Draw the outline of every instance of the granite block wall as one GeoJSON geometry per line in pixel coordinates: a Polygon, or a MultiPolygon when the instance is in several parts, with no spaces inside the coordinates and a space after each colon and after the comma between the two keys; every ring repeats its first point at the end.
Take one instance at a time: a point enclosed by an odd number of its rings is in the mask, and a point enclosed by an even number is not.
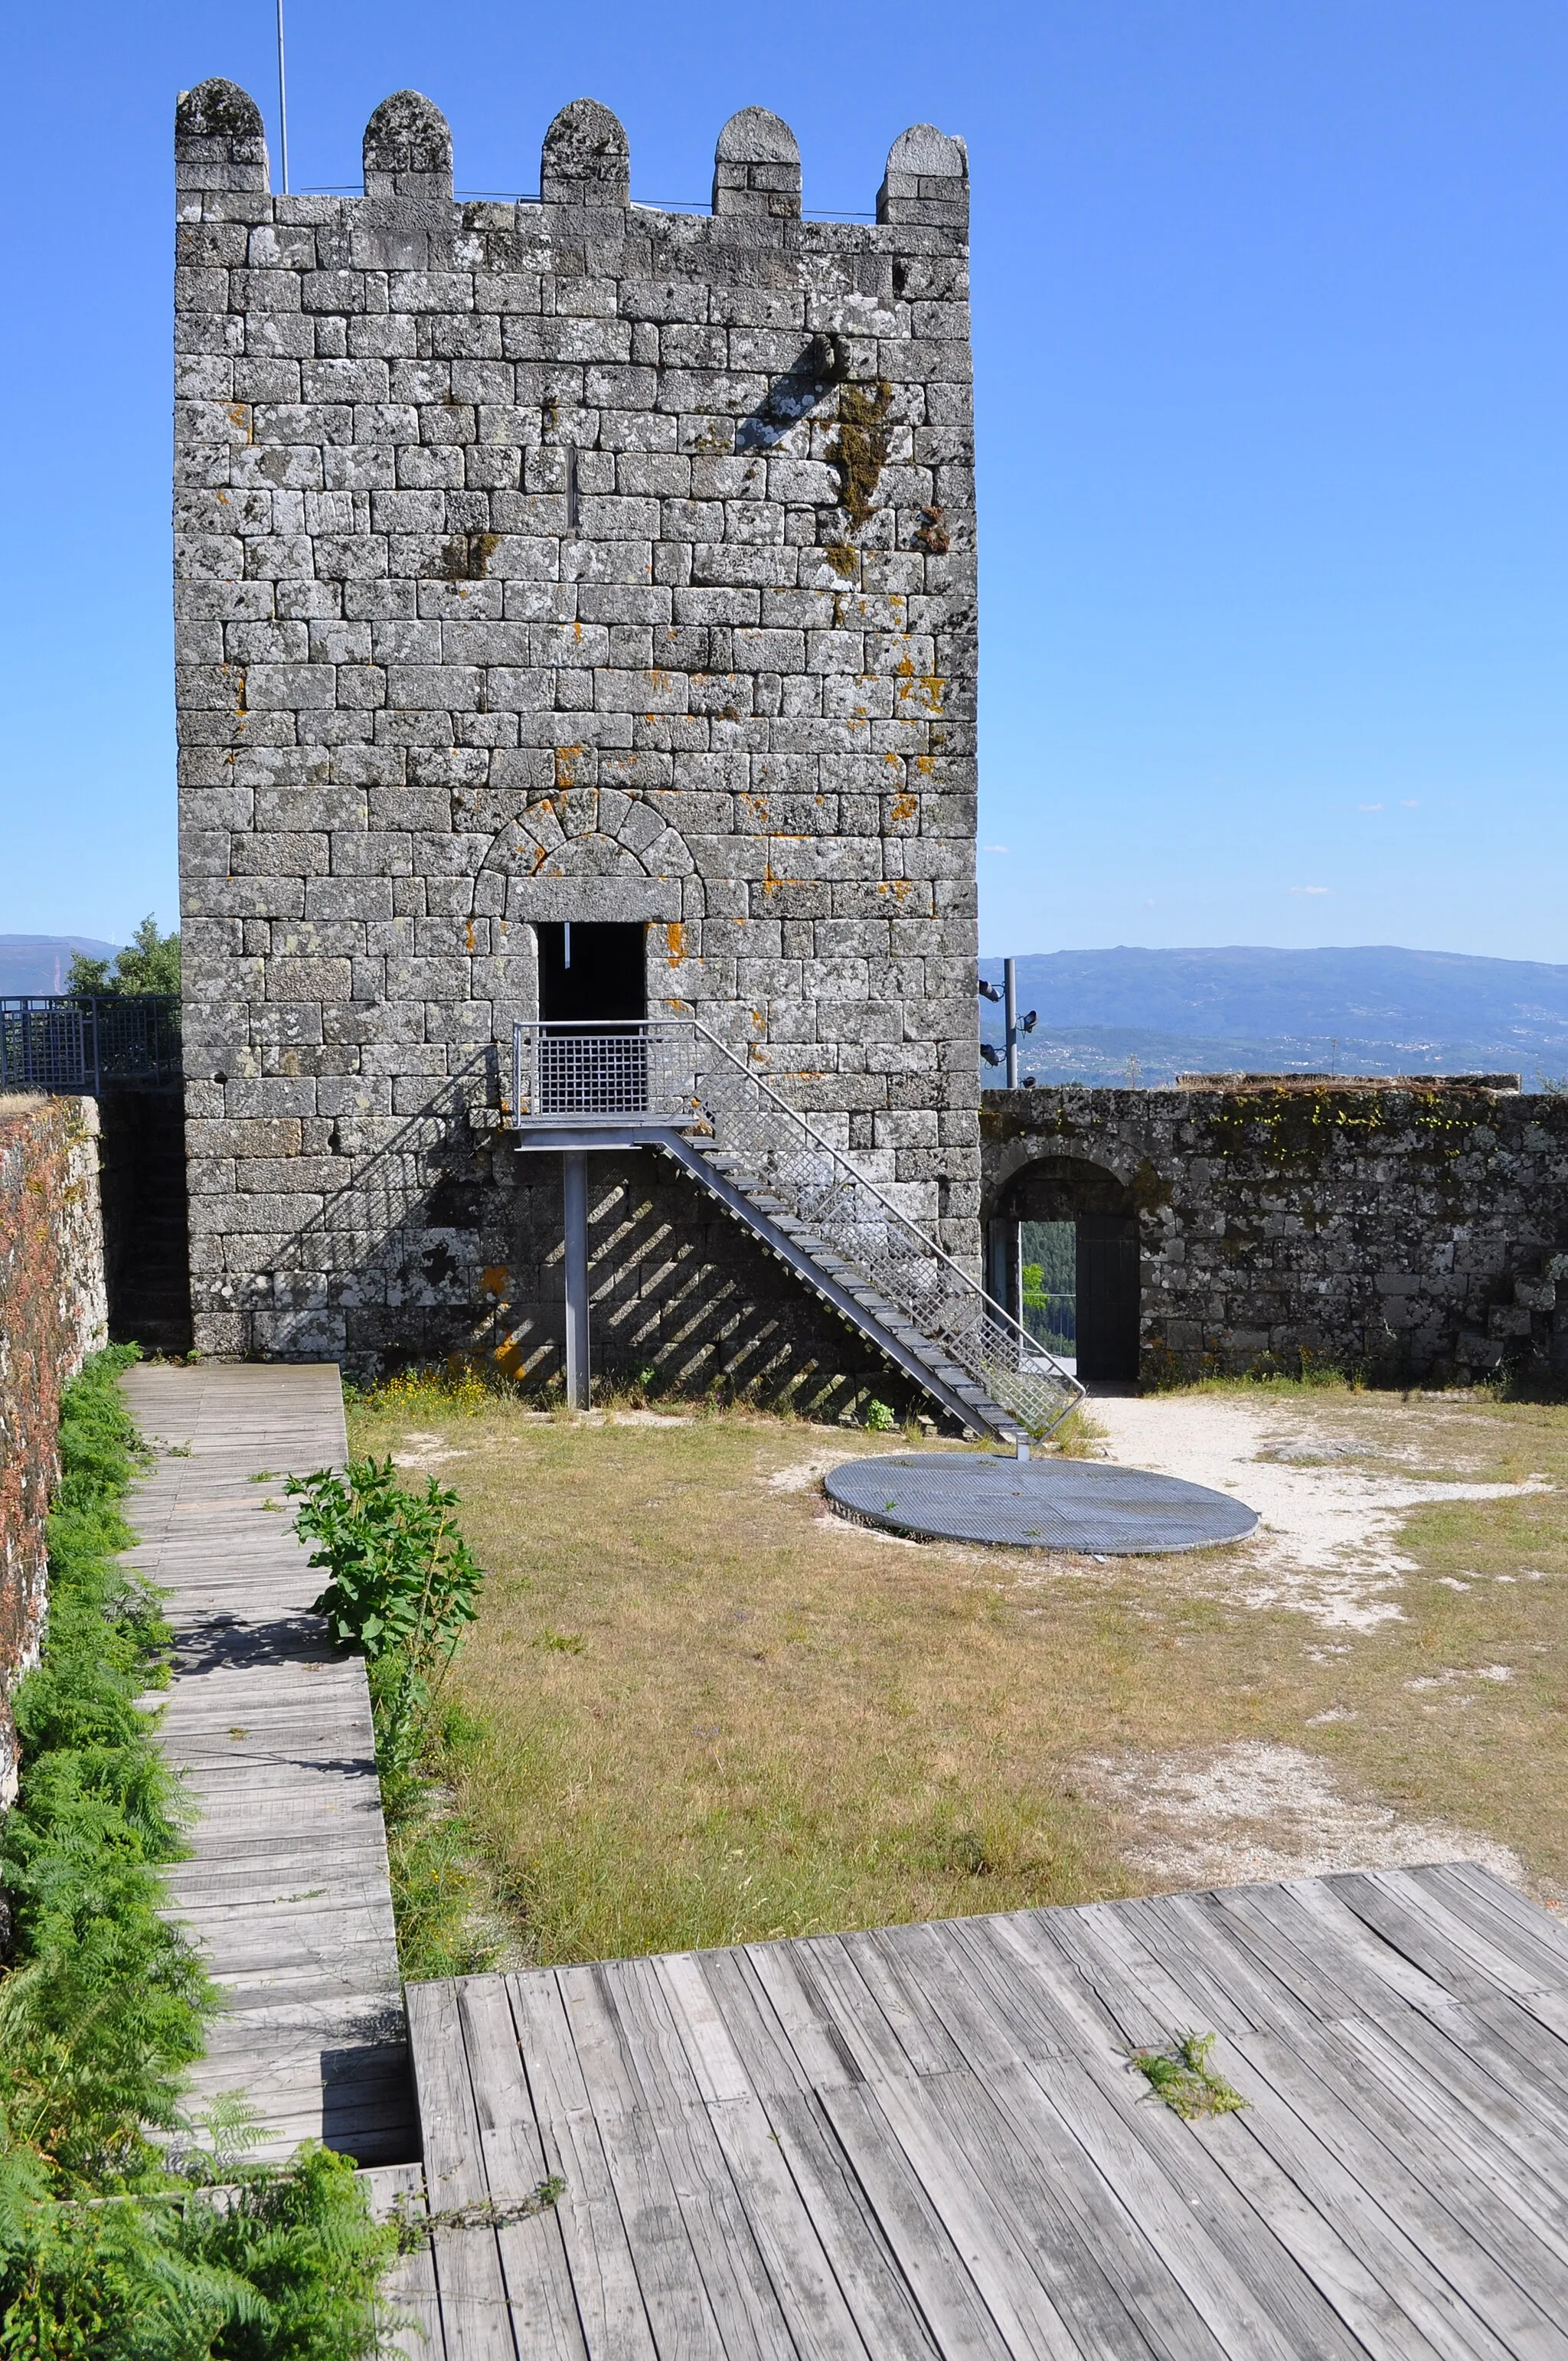
{"type": "Polygon", "coordinates": [[[17,1765],[16,1738],[8,1704],[18,1678],[38,1657],[46,1602],[45,1520],[60,1473],[58,1439],[60,1389],[107,1339],[104,1246],[99,1198],[97,1108],[90,1098],[0,1098],[0,1808],[15,1799],[17,1765]]]}
{"type": "Polygon", "coordinates": [[[1568,1378],[1568,1099],[1488,1088],[1462,1078],[1382,1085],[1313,1082],[1163,1091],[1072,1088],[985,1092],[981,1125],[986,1216],[1063,1220],[1079,1210],[1135,1214],[1140,1249],[1142,1378],[1277,1369],[1294,1374],[1305,1364],[1359,1370],[1382,1382],[1469,1383],[1506,1370],[1530,1382],[1568,1378]]]}
{"type": "MultiPolygon", "coordinates": [[[[816,1115],[959,1256],[979,1255],[974,842],[975,577],[965,148],[927,126],[903,134],[890,154],[873,223],[804,219],[797,146],[776,116],[747,108],[719,134],[710,214],[673,214],[632,203],[625,132],[593,101],[566,106],[545,135],[538,200],[456,202],[446,123],[417,93],[388,99],[366,130],[363,197],[273,195],[259,112],[241,90],[216,81],[180,100],[175,506],[186,1067],[194,1335],[206,1351],[337,1356],[357,1365],[487,1343],[539,1375],[559,1362],[558,1299],[544,1280],[559,1180],[515,1159],[501,1139],[511,1023],[538,1013],[537,926],[615,919],[645,928],[649,1012],[695,1011],[816,1115]]],[[[727,1300],[773,1306],[777,1292],[741,1234],[715,1227],[685,1182],[661,1199],[673,1235],[689,1221],[727,1300]]],[[[845,1355],[848,1334],[802,1298],[789,1320],[802,1367],[845,1355]]],[[[647,1334],[674,1348],[685,1317],[650,1275],[647,1334]]],[[[621,1300],[625,1276],[608,1263],[596,1281],[621,1300]]]]}

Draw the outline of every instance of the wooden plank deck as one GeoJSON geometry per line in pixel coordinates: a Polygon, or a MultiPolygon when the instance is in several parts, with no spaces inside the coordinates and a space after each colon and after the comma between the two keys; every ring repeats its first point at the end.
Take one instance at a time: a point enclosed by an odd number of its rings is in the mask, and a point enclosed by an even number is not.
{"type": "Polygon", "coordinates": [[[410,1986],[409,2013],[432,2209],[522,2197],[550,2172],[567,2184],[555,2210],[504,2227],[443,2231],[409,2285],[433,2361],[1221,2361],[1568,2360],[1568,1930],[1483,1871],[1453,1864],[410,1986]],[[1215,2064],[1248,2101],[1243,2114],[1188,2124],[1154,2100],[1126,2061],[1129,2047],[1212,2028],[1215,2064]]]}
{"type": "Polygon", "coordinates": [[[198,1810],[191,1857],[170,1873],[173,1911],[195,1930],[227,2004],[192,2079],[197,2102],[237,2091],[268,2129],[259,2156],[284,2156],[309,2136],[370,2165],[398,2163],[419,2155],[365,1666],[335,1653],[309,1606],[323,1583],[294,1535],[280,1478],[345,1460],[342,1393],[335,1367],[219,1365],[133,1367],[123,1380],[130,1412],[159,1456],[126,1508],[139,1543],[126,1557],[164,1590],[178,1644],[173,1686],[162,1697],[161,1741],[198,1810]]]}

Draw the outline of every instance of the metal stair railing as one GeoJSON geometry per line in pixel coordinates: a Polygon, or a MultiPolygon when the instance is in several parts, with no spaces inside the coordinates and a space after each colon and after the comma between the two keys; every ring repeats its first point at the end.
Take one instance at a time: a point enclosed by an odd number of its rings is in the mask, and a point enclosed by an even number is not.
{"type": "Polygon", "coordinates": [[[513,1041],[513,1119],[532,1125],[615,1120],[673,1125],[706,1154],[734,1161],[731,1177],[769,1195],[950,1360],[1031,1438],[1046,1436],[1083,1396],[1083,1387],[887,1193],[784,1097],[769,1079],[696,1018],[668,1018],[634,1026],[519,1025],[513,1041]]]}

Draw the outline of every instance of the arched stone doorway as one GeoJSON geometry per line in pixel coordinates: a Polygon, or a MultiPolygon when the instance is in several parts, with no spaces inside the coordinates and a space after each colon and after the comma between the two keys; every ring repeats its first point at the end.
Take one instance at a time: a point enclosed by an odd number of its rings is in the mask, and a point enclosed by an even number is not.
{"type": "Polygon", "coordinates": [[[1025,1165],[1010,1179],[998,1196],[988,1228],[988,1284],[994,1296],[1055,1351],[1065,1342],[1065,1272],[1072,1274],[1072,1323],[1078,1376],[1085,1381],[1132,1381],[1138,1376],[1140,1329],[1139,1224],[1132,1191],[1108,1170],[1076,1159],[1042,1157],[1025,1165]],[[1031,1288],[1025,1285],[1025,1271],[1040,1269],[1047,1283],[1031,1288]]]}

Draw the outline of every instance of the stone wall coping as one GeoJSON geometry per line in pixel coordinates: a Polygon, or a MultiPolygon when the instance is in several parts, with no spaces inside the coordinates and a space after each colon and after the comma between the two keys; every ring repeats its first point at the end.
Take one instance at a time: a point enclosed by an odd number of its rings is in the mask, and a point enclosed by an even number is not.
{"type": "Polygon", "coordinates": [[[1182,1105],[1201,1097],[1222,1099],[1278,1095],[1361,1098],[1380,1095],[1484,1095],[1491,1097],[1539,1097],[1544,1108],[1560,1093],[1525,1093],[1519,1074],[1496,1074],[1371,1077],[1289,1074],[1186,1075],[1168,1085],[1151,1087],[1073,1082],[981,1089],[981,1114],[1010,1116],[1028,1126],[1029,1117],[1040,1114],[1044,1103],[1072,1095],[1113,1103],[1182,1105]]]}

